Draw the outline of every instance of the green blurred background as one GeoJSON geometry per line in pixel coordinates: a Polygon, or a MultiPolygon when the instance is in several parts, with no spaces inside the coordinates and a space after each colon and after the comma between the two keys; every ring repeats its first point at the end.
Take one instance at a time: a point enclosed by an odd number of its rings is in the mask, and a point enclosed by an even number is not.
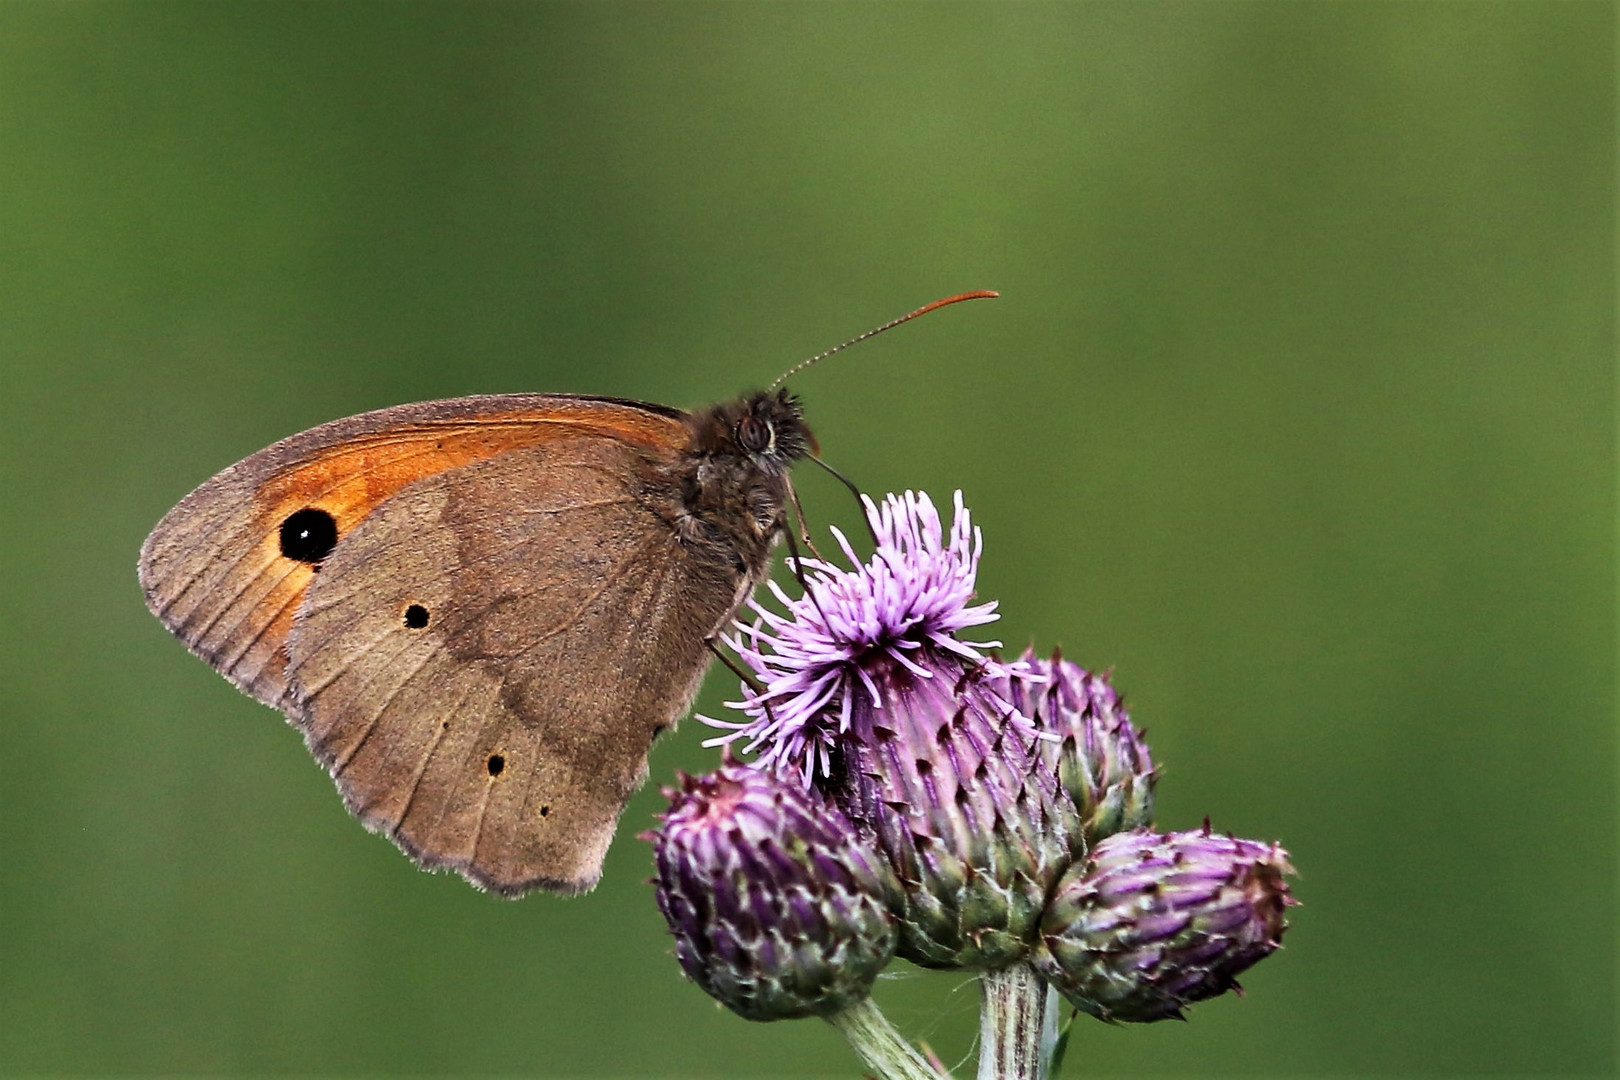
{"type": "MultiPolygon", "coordinates": [[[[1004,299],[949,309],[843,355],[795,380],[829,458],[870,490],[963,488],[988,540],[980,594],[1003,602],[999,636],[1113,669],[1166,767],[1160,823],[1282,839],[1296,856],[1303,901],[1285,950],[1185,1024],[1077,1027],[1068,1075],[1610,1073],[1616,1065],[1614,9],[1609,3],[883,5],[51,4],[0,2],[0,446],[4,620],[0,624],[0,1068],[10,1073],[856,1075],[858,1063],[825,1024],[748,1025],[682,980],[646,884],[651,789],[635,799],[595,895],[505,902],[424,873],[352,821],[292,730],[187,655],[143,609],[133,565],[143,535],[193,484],[274,439],[341,415],[415,399],[518,389],[615,394],[693,407],[763,383],[793,362],[940,294],[996,287],[1004,299]]],[[[896,967],[877,995],[896,1022],[955,1063],[972,1048],[977,990],[968,978],[896,967]]],[[[653,755],[655,780],[714,761],[691,721],[653,755]]],[[[852,521],[847,497],[808,470],[801,484],[820,523],[852,521]]],[[[711,677],[699,708],[716,712],[731,680],[711,677]]]]}

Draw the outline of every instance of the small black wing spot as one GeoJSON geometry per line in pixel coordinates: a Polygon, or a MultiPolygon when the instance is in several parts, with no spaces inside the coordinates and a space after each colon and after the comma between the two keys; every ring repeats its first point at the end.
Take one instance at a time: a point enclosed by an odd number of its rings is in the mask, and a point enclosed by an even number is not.
{"type": "Polygon", "coordinates": [[[489,756],[486,764],[489,775],[493,777],[498,776],[502,773],[505,767],[505,759],[503,755],[496,753],[489,756]]]}
{"type": "Polygon", "coordinates": [[[405,609],[403,620],[406,627],[412,629],[420,629],[426,627],[429,621],[429,611],[421,605],[413,603],[405,609]]]}

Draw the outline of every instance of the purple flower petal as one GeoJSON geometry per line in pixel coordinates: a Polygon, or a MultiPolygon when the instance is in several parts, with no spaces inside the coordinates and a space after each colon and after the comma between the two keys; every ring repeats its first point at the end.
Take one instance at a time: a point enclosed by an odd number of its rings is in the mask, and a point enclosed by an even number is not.
{"type": "Polygon", "coordinates": [[[920,678],[932,678],[932,670],[915,652],[928,647],[947,652],[995,676],[1013,670],[982,652],[1000,642],[962,642],[956,634],[997,619],[994,602],[971,605],[982,542],[958,491],[955,497],[953,522],[947,535],[932,501],[923,492],[887,496],[880,506],[863,497],[867,516],[879,541],[871,558],[861,563],[848,539],[837,528],[831,531],[853,570],[818,559],[802,559],[798,566],[814,596],[791,597],[773,581],[769,589],[786,613],[777,613],[751,600],[752,622],[737,621],[725,640],[766,689],[758,694],[745,687],[742,701],[728,705],[742,710],[750,719],[740,723],[699,716],[701,721],[726,732],[705,742],[711,746],[741,741],[762,767],[799,773],[806,781],[827,773],[832,742],[848,728],[852,694],[863,688],[873,707],[882,708],[882,697],[866,665],[874,656],[885,656],[920,678]]]}

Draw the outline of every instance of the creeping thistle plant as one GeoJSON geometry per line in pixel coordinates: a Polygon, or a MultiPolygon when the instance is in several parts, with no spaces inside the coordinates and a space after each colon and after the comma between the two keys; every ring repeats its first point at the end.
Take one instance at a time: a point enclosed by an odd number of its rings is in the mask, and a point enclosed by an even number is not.
{"type": "Polygon", "coordinates": [[[683,779],[655,832],[656,890],[684,972],[717,1000],[752,1021],[820,1015],[839,1027],[871,1068],[885,1077],[918,1080],[941,1073],[889,1026],[868,996],[872,981],[894,955],[926,967],[976,971],[982,981],[980,1080],[1041,1080],[1050,1070],[1059,995],[1078,1010],[1112,1023],[1181,1018],[1187,1005],[1237,987],[1235,976],[1279,947],[1289,895],[1287,854],[1279,846],[1198,831],[1162,834],[1151,829],[1156,769],[1147,744],[1109,681],[1057,656],[1002,662],[990,642],[965,641],[960,635],[997,619],[994,603],[972,603],[982,540],[958,494],[948,532],[927,495],[908,493],[865,505],[877,548],[866,561],[834,530],[850,568],[806,558],[796,567],[808,591],[796,598],[772,583],[781,612],[756,602],[726,640],[754,676],[736,707],[744,719],[706,721],[726,732],[709,743],[740,745],[749,765],[729,756],[714,775],[683,779]]]}

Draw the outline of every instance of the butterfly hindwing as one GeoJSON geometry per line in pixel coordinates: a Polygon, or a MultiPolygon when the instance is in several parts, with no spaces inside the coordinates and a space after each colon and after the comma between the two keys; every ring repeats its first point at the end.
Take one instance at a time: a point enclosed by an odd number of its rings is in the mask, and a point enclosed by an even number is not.
{"type": "Polygon", "coordinates": [[[578,437],[514,451],[419,482],[393,497],[348,537],[323,567],[296,620],[289,649],[298,721],[356,814],[429,867],[449,867],[498,892],[516,893],[538,886],[577,892],[593,885],[625,799],[644,780],[649,744],[686,709],[708,658],[702,642],[732,611],[745,574],[694,560],[669,524],[676,512],[656,459],[623,442],[578,437]]]}

